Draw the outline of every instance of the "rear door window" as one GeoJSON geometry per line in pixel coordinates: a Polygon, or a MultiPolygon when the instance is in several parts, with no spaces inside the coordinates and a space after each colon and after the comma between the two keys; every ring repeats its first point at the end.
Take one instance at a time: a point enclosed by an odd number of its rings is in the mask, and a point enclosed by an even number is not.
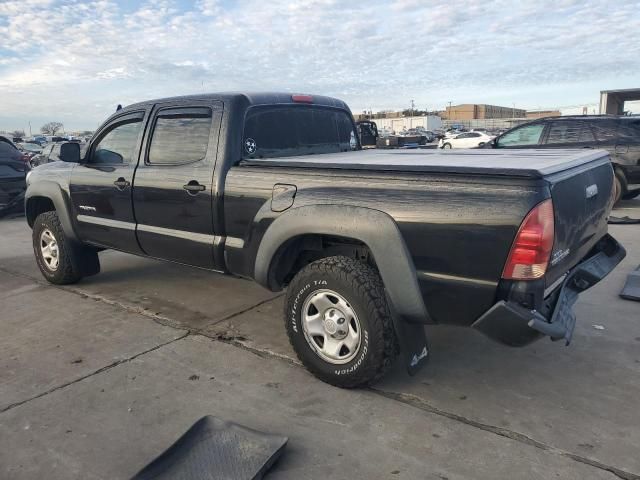
{"type": "Polygon", "coordinates": [[[290,107],[253,107],[248,111],[245,122],[243,141],[243,158],[270,158],[303,155],[340,152],[354,150],[359,147],[355,127],[350,116],[344,111],[327,108],[320,108],[297,106],[290,107]]]}
{"type": "Polygon", "coordinates": [[[623,118],[619,120],[619,127],[617,131],[617,135],[621,143],[640,143],[640,118],[623,118]]]}
{"type": "Polygon", "coordinates": [[[204,107],[195,107],[193,108],[169,109],[160,111],[155,124],[148,156],[148,163],[152,165],[180,165],[199,161],[205,159],[207,152],[212,122],[212,110],[204,107]]]}
{"type": "Polygon", "coordinates": [[[551,125],[546,143],[550,145],[557,144],[591,143],[595,142],[594,136],[590,128],[585,122],[579,121],[554,121],[551,125]]]}
{"type": "Polygon", "coordinates": [[[499,147],[508,147],[531,146],[539,145],[540,138],[544,130],[545,126],[542,122],[537,124],[523,126],[506,133],[498,139],[496,146],[499,147]]]}

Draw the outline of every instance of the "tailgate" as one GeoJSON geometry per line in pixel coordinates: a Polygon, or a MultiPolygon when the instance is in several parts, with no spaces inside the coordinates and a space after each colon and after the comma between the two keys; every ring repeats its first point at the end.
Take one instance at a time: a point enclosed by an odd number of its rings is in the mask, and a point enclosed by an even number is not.
{"type": "Polygon", "coordinates": [[[547,285],[551,284],[583,259],[597,242],[607,233],[607,219],[612,207],[613,171],[608,155],[603,152],[603,156],[599,159],[562,172],[556,173],[548,177],[554,207],[555,239],[548,271],[546,277],[547,285]]]}

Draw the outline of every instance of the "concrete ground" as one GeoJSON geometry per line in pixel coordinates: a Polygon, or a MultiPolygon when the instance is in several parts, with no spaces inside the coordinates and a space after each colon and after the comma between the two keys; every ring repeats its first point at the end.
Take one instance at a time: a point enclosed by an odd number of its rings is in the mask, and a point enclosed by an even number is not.
{"type": "MultiPolygon", "coordinates": [[[[300,367],[286,340],[282,318],[282,298],[247,281],[109,251],[100,254],[103,272],[72,287],[57,288],[44,282],[32,257],[30,231],[22,218],[0,221],[0,344],[0,479],[127,479],[167,447],[201,416],[210,414],[254,428],[290,437],[284,454],[267,478],[280,479],[332,478],[463,479],[565,478],[570,479],[640,479],[640,303],[619,299],[626,275],[640,263],[640,225],[611,226],[610,231],[627,247],[628,257],[607,279],[582,296],[577,304],[578,322],[571,347],[544,340],[520,350],[502,346],[469,329],[440,326],[426,329],[432,346],[430,363],[416,377],[408,377],[399,364],[375,389],[346,391],[323,384],[300,367]]],[[[640,201],[630,201],[615,214],[640,217],[640,201]]]]}

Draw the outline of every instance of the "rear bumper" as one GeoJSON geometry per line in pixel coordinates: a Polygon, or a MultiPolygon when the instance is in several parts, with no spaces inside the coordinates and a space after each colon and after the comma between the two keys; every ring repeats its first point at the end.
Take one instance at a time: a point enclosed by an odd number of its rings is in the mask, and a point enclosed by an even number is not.
{"type": "Polygon", "coordinates": [[[573,308],[579,294],[597,283],[618,265],[626,255],[626,251],[614,238],[606,234],[583,260],[568,272],[561,283],[545,297],[543,282],[516,282],[521,285],[511,287],[505,299],[500,300],[474,323],[472,327],[503,343],[514,346],[523,346],[543,336],[548,336],[553,340],[565,340],[567,346],[571,340],[576,320],[573,308]],[[533,299],[533,307],[522,302],[524,298],[533,299]]]}

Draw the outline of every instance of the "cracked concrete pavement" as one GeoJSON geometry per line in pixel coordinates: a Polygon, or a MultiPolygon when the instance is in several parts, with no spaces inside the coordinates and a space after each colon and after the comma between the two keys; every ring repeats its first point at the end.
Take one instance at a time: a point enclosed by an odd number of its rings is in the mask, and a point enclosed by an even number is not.
{"type": "Polygon", "coordinates": [[[268,478],[567,478],[640,479],[640,412],[640,304],[617,298],[627,273],[640,263],[640,226],[615,226],[610,231],[627,247],[628,257],[616,272],[581,298],[577,306],[579,321],[571,347],[544,341],[520,350],[501,346],[468,329],[442,326],[426,329],[431,342],[431,362],[415,377],[409,379],[399,366],[372,390],[344,391],[320,383],[299,366],[287,342],[282,323],[282,299],[250,282],[114,252],[100,253],[103,273],[72,287],[52,287],[42,280],[32,257],[30,233],[23,219],[0,220],[0,323],[4,328],[0,343],[0,467],[1,478],[127,478],[162,451],[202,415],[211,414],[255,428],[291,437],[285,453],[268,478]]]}

